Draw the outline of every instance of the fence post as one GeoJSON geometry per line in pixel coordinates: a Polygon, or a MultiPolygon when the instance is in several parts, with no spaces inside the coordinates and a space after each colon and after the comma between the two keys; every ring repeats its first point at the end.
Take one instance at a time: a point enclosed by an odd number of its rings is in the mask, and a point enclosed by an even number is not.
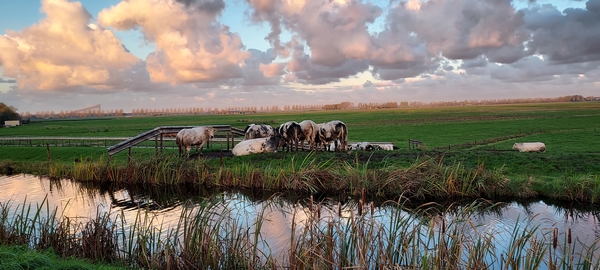
{"type": "Polygon", "coordinates": [[[47,148],[47,156],[48,162],[50,165],[51,160],[51,156],[50,151],[49,144],[46,144],[47,148]]]}
{"type": "Polygon", "coordinates": [[[158,136],[154,136],[155,148],[155,157],[158,153],[158,136]]]}
{"type": "Polygon", "coordinates": [[[227,141],[226,146],[228,151],[229,149],[229,142],[230,144],[229,139],[230,135],[229,137],[231,131],[227,131],[226,134],[226,143],[227,141]]]}
{"type": "Polygon", "coordinates": [[[160,151],[162,155],[164,147],[163,140],[163,133],[161,133],[160,136],[160,151]]]}

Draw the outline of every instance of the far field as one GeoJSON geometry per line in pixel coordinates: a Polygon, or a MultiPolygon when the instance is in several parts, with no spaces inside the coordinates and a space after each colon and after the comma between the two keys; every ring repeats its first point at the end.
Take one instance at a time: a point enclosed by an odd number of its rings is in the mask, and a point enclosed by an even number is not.
{"type": "MultiPolygon", "coordinates": [[[[556,178],[565,175],[582,174],[596,176],[600,173],[600,102],[577,103],[573,102],[505,105],[373,110],[298,112],[270,114],[169,116],[153,117],[126,117],[78,120],[56,120],[33,123],[18,127],[0,129],[0,137],[13,136],[125,137],[130,137],[159,126],[228,124],[242,129],[249,123],[266,123],[275,126],[290,120],[300,121],[310,119],[318,123],[336,119],[346,122],[349,132],[349,141],[394,142],[399,147],[398,151],[377,153],[373,155],[374,164],[383,159],[399,164],[408,164],[419,155],[441,156],[448,163],[460,162],[468,166],[476,166],[483,163],[488,169],[502,169],[505,174],[512,177],[525,178],[531,175],[556,178]],[[514,142],[538,142],[545,142],[547,149],[545,153],[521,153],[511,149],[514,142]],[[423,148],[416,150],[408,150],[408,138],[423,141],[423,148]]],[[[87,147],[55,147],[51,149],[53,162],[73,162],[74,158],[106,159],[107,153],[105,148],[87,147]]],[[[28,147],[0,146],[0,162],[10,160],[16,162],[47,161],[46,147],[28,147]]],[[[227,157],[226,163],[254,159],[258,162],[265,157],[227,157]]],[[[151,149],[134,149],[133,153],[139,156],[151,156],[155,152],[151,149]]],[[[126,152],[115,155],[116,161],[126,159],[126,152]]],[[[216,144],[211,151],[217,151],[223,146],[216,144]]],[[[167,153],[177,153],[172,149],[168,149],[167,153]]],[[[321,155],[329,157],[326,152],[321,155]]]]}

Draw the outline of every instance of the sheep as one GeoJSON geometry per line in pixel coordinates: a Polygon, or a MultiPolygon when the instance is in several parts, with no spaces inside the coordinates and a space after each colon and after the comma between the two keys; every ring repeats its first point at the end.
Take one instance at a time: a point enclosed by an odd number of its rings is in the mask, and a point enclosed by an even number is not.
{"type": "Polygon", "coordinates": [[[532,142],[528,143],[516,143],[513,145],[513,149],[518,149],[520,153],[521,152],[543,152],[547,149],[546,148],[545,144],[541,142],[532,142]]]}

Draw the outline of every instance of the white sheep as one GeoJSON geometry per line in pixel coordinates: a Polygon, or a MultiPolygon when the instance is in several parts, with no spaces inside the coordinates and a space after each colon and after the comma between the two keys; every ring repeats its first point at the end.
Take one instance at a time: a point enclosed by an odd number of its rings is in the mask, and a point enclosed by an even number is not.
{"type": "Polygon", "coordinates": [[[547,149],[546,148],[545,144],[541,142],[531,142],[527,143],[516,143],[513,145],[513,149],[517,149],[521,152],[543,152],[547,149]]]}

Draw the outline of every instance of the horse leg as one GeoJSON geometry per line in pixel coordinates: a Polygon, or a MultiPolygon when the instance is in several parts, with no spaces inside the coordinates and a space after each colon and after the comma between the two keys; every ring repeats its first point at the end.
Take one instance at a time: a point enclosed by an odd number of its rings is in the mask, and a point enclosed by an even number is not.
{"type": "Polygon", "coordinates": [[[198,148],[199,147],[200,149],[200,155],[202,155],[202,147],[203,149],[204,142],[201,142],[199,145],[198,147],[197,145],[197,150],[198,148]]]}

